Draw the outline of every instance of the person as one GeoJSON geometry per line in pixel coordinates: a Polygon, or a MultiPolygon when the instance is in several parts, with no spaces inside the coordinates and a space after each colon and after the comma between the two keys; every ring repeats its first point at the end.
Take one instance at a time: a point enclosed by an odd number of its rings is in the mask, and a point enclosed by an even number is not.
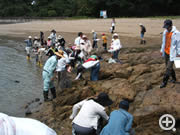
{"type": "Polygon", "coordinates": [[[0,135],[57,135],[55,131],[54,130],[50,128],[46,125],[37,120],[29,118],[25,118],[15,117],[9,116],[5,114],[0,112],[0,135]]]}
{"type": "Polygon", "coordinates": [[[98,48],[97,43],[97,34],[93,29],[92,32],[93,36],[92,40],[93,38],[93,43],[92,47],[94,48],[98,48]]]}
{"type": "Polygon", "coordinates": [[[124,100],[120,102],[119,107],[121,109],[117,110],[113,110],[115,111],[111,112],[110,117],[108,123],[102,130],[100,134],[101,135],[130,135],[134,134],[134,131],[132,130],[133,116],[128,112],[129,106],[129,105],[128,101],[124,100]]]}
{"type": "Polygon", "coordinates": [[[95,55],[93,55],[89,57],[88,60],[86,60],[83,64],[78,66],[77,71],[77,77],[74,79],[77,80],[82,76],[82,72],[86,69],[90,69],[91,67],[91,71],[90,80],[93,81],[97,81],[98,79],[100,68],[100,63],[99,58],[95,55]]]}
{"type": "Polygon", "coordinates": [[[60,35],[59,35],[57,39],[58,41],[58,46],[60,46],[60,49],[64,51],[65,51],[65,44],[66,42],[64,38],[60,35]]]}
{"type": "Polygon", "coordinates": [[[42,67],[43,61],[43,54],[45,54],[46,47],[45,49],[44,45],[40,45],[42,46],[38,49],[38,64],[41,68],[42,67]]]}
{"type": "Polygon", "coordinates": [[[70,61],[68,55],[66,54],[67,53],[61,50],[58,51],[62,54],[61,55],[65,56],[63,58],[59,59],[57,65],[56,70],[58,77],[57,86],[61,88],[62,91],[62,89],[68,87],[66,86],[67,84],[66,85],[67,77],[66,73],[68,68],[70,68],[70,61]]]}
{"type": "Polygon", "coordinates": [[[89,56],[92,50],[92,45],[90,41],[85,34],[84,36],[83,34],[82,39],[80,42],[80,46],[81,50],[84,54],[86,58],[85,59],[89,56]]]}
{"type": "Polygon", "coordinates": [[[107,38],[104,32],[102,35],[103,44],[101,45],[103,46],[105,51],[107,51],[107,38]]]}
{"type": "Polygon", "coordinates": [[[60,60],[63,56],[64,57],[61,53],[62,52],[55,52],[55,55],[54,55],[47,60],[43,68],[43,72],[42,73],[44,86],[43,89],[44,100],[45,102],[48,101],[52,100],[48,98],[48,94],[49,88],[52,94],[54,100],[55,97],[56,99],[56,90],[54,86],[53,82],[55,78],[54,72],[56,68],[59,58],[60,60]]]}
{"type": "Polygon", "coordinates": [[[74,135],[78,134],[79,135],[97,135],[100,129],[99,128],[99,122],[100,118],[102,118],[107,121],[109,118],[105,111],[105,107],[110,105],[113,103],[112,101],[106,93],[102,92],[96,98],[92,98],[86,99],[74,105],[72,111],[73,109],[70,119],[73,119],[72,124],[72,134],[74,135]],[[80,110],[78,114],[78,112],[79,108],[80,110]]]}
{"type": "Polygon", "coordinates": [[[26,43],[26,48],[25,48],[27,55],[27,59],[30,60],[30,55],[33,43],[32,41],[32,37],[30,35],[27,40],[23,41],[26,43]]]}
{"type": "Polygon", "coordinates": [[[49,35],[47,42],[47,46],[50,48],[52,44],[52,41],[50,36],[49,35]]]}
{"type": "Polygon", "coordinates": [[[44,45],[44,34],[41,30],[40,32],[40,41],[41,45],[44,45]]]}
{"type": "Polygon", "coordinates": [[[75,40],[74,42],[74,46],[80,46],[80,42],[82,39],[83,34],[84,33],[80,32],[79,31],[78,36],[75,40]]]}
{"type": "Polygon", "coordinates": [[[146,30],[145,26],[141,23],[139,25],[141,29],[140,34],[141,40],[140,44],[146,44],[146,40],[144,39],[144,35],[146,31],[146,30]]]}
{"type": "Polygon", "coordinates": [[[114,61],[117,62],[121,63],[119,59],[118,58],[118,57],[120,50],[122,47],[120,40],[118,37],[118,34],[116,33],[114,34],[113,35],[113,39],[111,44],[111,48],[110,48],[109,52],[112,52],[112,59],[116,60],[114,61]]]}
{"type": "Polygon", "coordinates": [[[175,57],[178,55],[179,55],[179,48],[178,50],[179,46],[177,40],[177,34],[180,32],[175,28],[177,27],[173,26],[172,20],[165,20],[164,23],[163,29],[164,27],[165,29],[163,33],[162,42],[160,53],[160,55],[164,57],[165,58],[166,70],[164,75],[162,85],[161,83],[160,88],[166,87],[167,84],[170,76],[172,77],[172,78],[171,82],[174,83],[176,82],[176,76],[175,72],[173,68],[174,62],[175,57]]]}
{"type": "Polygon", "coordinates": [[[111,33],[113,34],[115,30],[115,25],[116,21],[115,23],[115,18],[112,19],[111,28],[111,33]]]}
{"type": "Polygon", "coordinates": [[[52,44],[55,44],[56,42],[57,37],[56,32],[54,29],[51,31],[50,37],[51,37],[52,44]]]}
{"type": "Polygon", "coordinates": [[[50,48],[48,50],[47,54],[46,54],[49,58],[55,54],[55,52],[59,51],[57,49],[56,47],[55,49],[55,44],[52,44],[50,48]]]}

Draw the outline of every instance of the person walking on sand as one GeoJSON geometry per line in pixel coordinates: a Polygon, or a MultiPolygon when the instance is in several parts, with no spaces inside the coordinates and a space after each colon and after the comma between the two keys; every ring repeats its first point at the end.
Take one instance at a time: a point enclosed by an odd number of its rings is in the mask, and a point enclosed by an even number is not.
{"type": "Polygon", "coordinates": [[[54,73],[59,59],[62,59],[60,58],[65,57],[60,53],[62,52],[55,52],[55,55],[51,56],[46,62],[43,68],[43,72],[42,73],[44,86],[43,91],[44,99],[45,103],[46,101],[50,101],[52,100],[48,98],[48,94],[49,88],[52,94],[54,100],[55,97],[56,99],[56,90],[53,82],[55,78],[55,74],[54,73]]]}
{"type": "Polygon", "coordinates": [[[177,30],[175,26],[173,26],[172,20],[166,20],[165,19],[163,28],[165,28],[164,33],[163,31],[162,43],[160,53],[160,55],[164,57],[165,58],[166,70],[166,71],[164,75],[162,85],[161,83],[160,88],[166,87],[166,86],[168,82],[169,77],[171,76],[172,78],[171,82],[174,83],[176,82],[176,75],[174,69],[173,70],[174,60],[175,58],[180,55],[180,51],[179,38],[177,35],[179,35],[179,31],[177,30]]]}
{"type": "Polygon", "coordinates": [[[109,106],[113,103],[112,101],[106,93],[102,92],[97,97],[93,98],[86,99],[78,103],[73,106],[73,111],[71,117],[70,115],[70,119],[73,119],[72,124],[72,135],[98,135],[101,129],[100,128],[100,120],[102,120],[102,118],[107,121],[109,118],[105,111],[105,107],[108,106],[109,106]],[[80,110],[78,114],[78,112],[79,108],[80,110]]]}
{"type": "Polygon", "coordinates": [[[41,30],[40,32],[40,41],[41,45],[44,45],[44,34],[41,30]]]}
{"type": "Polygon", "coordinates": [[[54,29],[51,31],[50,37],[51,37],[52,44],[55,44],[56,42],[57,37],[56,32],[54,29]]]}
{"type": "Polygon", "coordinates": [[[33,43],[32,41],[32,37],[30,35],[27,40],[23,41],[26,43],[26,48],[25,48],[27,55],[27,59],[30,60],[30,55],[33,43]]]}
{"type": "Polygon", "coordinates": [[[92,37],[93,41],[93,46],[92,44],[93,49],[96,48],[98,48],[97,43],[97,33],[93,30],[92,29],[93,39],[92,37]]]}
{"type": "Polygon", "coordinates": [[[112,112],[111,111],[110,117],[108,123],[102,130],[100,134],[101,135],[133,135],[135,134],[133,130],[132,131],[133,116],[128,112],[129,108],[129,104],[128,101],[124,100],[120,102],[119,107],[121,109],[115,110],[112,112]]]}
{"type": "Polygon", "coordinates": [[[140,44],[146,44],[146,40],[144,39],[144,35],[146,31],[146,30],[145,26],[141,23],[139,25],[141,29],[140,34],[141,40],[140,44]]]}
{"type": "Polygon", "coordinates": [[[116,21],[115,23],[115,18],[112,19],[111,28],[111,33],[113,34],[115,30],[115,25],[116,21]]]}

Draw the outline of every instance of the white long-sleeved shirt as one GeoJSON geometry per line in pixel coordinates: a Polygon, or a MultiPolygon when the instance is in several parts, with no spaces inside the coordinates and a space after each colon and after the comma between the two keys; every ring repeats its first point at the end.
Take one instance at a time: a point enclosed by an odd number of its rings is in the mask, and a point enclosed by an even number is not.
{"type": "Polygon", "coordinates": [[[74,42],[74,44],[77,45],[75,46],[80,45],[80,41],[82,40],[81,37],[77,37],[74,42]]]}
{"type": "Polygon", "coordinates": [[[112,45],[111,46],[113,51],[116,51],[122,48],[122,47],[121,43],[119,39],[115,39],[112,43],[112,45]]]}
{"type": "Polygon", "coordinates": [[[70,118],[74,118],[73,123],[74,123],[80,126],[89,128],[94,127],[92,128],[97,129],[98,123],[98,119],[99,121],[100,116],[104,118],[106,120],[110,119],[109,118],[105,111],[105,108],[101,105],[97,103],[93,100],[84,100],[78,103],[73,106],[73,111],[71,116],[70,117],[70,118]],[[78,112],[79,108],[80,110],[78,114],[78,112]]]}

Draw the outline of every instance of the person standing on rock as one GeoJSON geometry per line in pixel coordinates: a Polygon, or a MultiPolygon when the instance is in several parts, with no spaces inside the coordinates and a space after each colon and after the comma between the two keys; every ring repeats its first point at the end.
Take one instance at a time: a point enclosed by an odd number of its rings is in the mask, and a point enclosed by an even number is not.
{"type": "Polygon", "coordinates": [[[141,29],[140,34],[141,39],[140,44],[146,44],[146,42],[144,38],[144,35],[146,31],[146,29],[144,25],[140,23],[139,25],[141,29]]]}
{"type": "Polygon", "coordinates": [[[70,119],[73,119],[72,124],[72,135],[98,135],[100,131],[99,127],[100,125],[98,124],[102,118],[107,121],[109,118],[105,111],[105,107],[110,105],[113,103],[112,101],[106,93],[103,92],[99,94],[97,98],[94,98],[86,99],[78,103],[73,106],[73,111],[71,117],[70,115],[70,119]],[[78,114],[78,112],[79,108],[80,110],[78,114]]]}
{"type": "Polygon", "coordinates": [[[25,48],[27,55],[27,59],[30,60],[30,55],[33,43],[32,41],[32,37],[30,35],[27,40],[23,41],[26,43],[26,48],[25,48]]]}
{"type": "Polygon", "coordinates": [[[54,29],[51,31],[50,37],[51,37],[52,44],[55,44],[56,42],[57,37],[56,32],[54,29]]]}
{"type": "Polygon", "coordinates": [[[160,55],[164,57],[165,58],[166,70],[165,74],[164,75],[162,85],[161,83],[160,88],[166,87],[169,78],[171,75],[172,79],[171,82],[174,83],[176,82],[176,76],[175,72],[173,68],[174,62],[175,57],[180,54],[179,50],[178,47],[179,49],[178,43],[180,42],[177,42],[177,33],[179,33],[179,31],[175,28],[177,27],[173,26],[172,20],[165,20],[164,23],[163,29],[164,27],[165,29],[163,33],[162,42],[161,50],[160,51],[160,55]]]}
{"type": "Polygon", "coordinates": [[[129,105],[128,101],[124,100],[120,102],[119,107],[121,109],[117,110],[113,110],[115,111],[111,112],[110,117],[108,123],[102,130],[100,134],[101,135],[132,135],[136,134],[132,132],[135,132],[132,130],[133,116],[128,112],[129,106],[129,105]]]}
{"type": "Polygon", "coordinates": [[[80,32],[79,31],[78,36],[75,40],[74,42],[74,46],[80,46],[80,42],[82,39],[83,34],[84,33],[80,32]]]}
{"type": "Polygon", "coordinates": [[[48,101],[52,100],[48,98],[48,93],[50,88],[51,94],[52,92],[53,99],[56,98],[56,90],[53,82],[54,82],[55,77],[54,72],[56,68],[59,58],[60,60],[63,56],[64,57],[61,53],[62,52],[55,52],[55,55],[51,56],[46,62],[43,68],[42,76],[43,76],[44,87],[43,89],[44,101],[48,101]]]}

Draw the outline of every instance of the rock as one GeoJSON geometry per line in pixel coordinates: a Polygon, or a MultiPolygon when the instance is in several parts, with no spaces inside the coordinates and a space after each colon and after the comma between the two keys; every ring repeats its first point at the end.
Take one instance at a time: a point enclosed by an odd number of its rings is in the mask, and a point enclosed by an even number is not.
{"type": "Polygon", "coordinates": [[[39,102],[40,100],[40,98],[35,98],[35,102],[39,102]]]}

